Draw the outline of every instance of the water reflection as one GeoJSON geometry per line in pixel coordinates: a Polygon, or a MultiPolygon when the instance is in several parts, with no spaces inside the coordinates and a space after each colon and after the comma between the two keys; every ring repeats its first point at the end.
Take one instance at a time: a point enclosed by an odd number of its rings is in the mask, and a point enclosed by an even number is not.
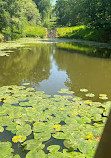
{"type": "Polygon", "coordinates": [[[74,54],[74,52],[78,53],[77,52],[82,54],[95,57],[104,58],[110,58],[111,56],[111,48],[105,48],[105,47],[104,45],[99,47],[98,46],[98,45],[83,44],[81,43],[67,42],[69,43],[59,43],[57,44],[57,48],[64,50],[72,51],[74,54]]]}
{"type": "MultiPolygon", "coordinates": [[[[33,86],[38,90],[44,90],[46,93],[51,94],[56,94],[59,89],[64,88],[68,88],[74,91],[76,96],[81,96],[85,98],[86,98],[79,90],[82,88],[87,88],[88,90],[96,95],[95,100],[98,100],[98,96],[100,93],[104,93],[108,94],[109,99],[111,99],[110,92],[111,86],[110,82],[111,78],[111,60],[109,59],[97,58],[90,57],[79,53],[77,52],[91,52],[93,48],[81,45],[81,46],[76,45],[78,44],[73,45],[73,51],[66,50],[66,45],[65,47],[63,43],[57,44],[46,44],[40,43],[38,44],[30,44],[25,46],[27,47],[23,48],[20,48],[16,50],[13,50],[16,52],[12,53],[9,57],[0,57],[0,86],[18,84],[16,85],[21,85],[22,82],[27,81],[31,83],[31,86],[33,86]],[[61,45],[64,46],[64,50],[57,47],[61,45]]],[[[69,48],[69,43],[68,46],[69,48]]]]}
{"type": "Polygon", "coordinates": [[[50,60],[50,55],[52,51],[52,49],[51,47],[47,47],[47,46],[45,43],[44,45],[40,44],[39,46],[37,45],[30,45],[30,48],[24,48],[26,49],[20,48],[18,49],[8,57],[0,57],[0,86],[7,85],[15,84],[20,85],[20,84],[23,80],[27,80],[31,82],[35,82],[38,83],[45,79],[49,79],[48,78],[50,75],[50,69],[51,65],[50,60]]]}
{"type": "Polygon", "coordinates": [[[105,93],[110,95],[107,97],[111,98],[110,93],[111,86],[110,82],[111,76],[111,60],[98,58],[94,58],[79,54],[74,51],[74,53],[70,53],[69,51],[65,51],[60,49],[57,49],[55,54],[54,57],[59,68],[59,70],[64,70],[66,71],[68,76],[70,79],[70,81],[66,81],[65,84],[67,87],[71,87],[69,88],[77,93],[75,94],[80,96],[80,95],[84,96],[79,91],[80,88],[87,88],[88,90],[96,95],[96,100],[98,97],[99,93],[105,93]]]}

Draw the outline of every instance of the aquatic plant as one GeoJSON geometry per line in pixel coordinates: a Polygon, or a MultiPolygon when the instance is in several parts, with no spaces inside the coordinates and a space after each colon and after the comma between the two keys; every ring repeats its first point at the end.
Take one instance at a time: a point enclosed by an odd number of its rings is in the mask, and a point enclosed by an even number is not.
{"type": "MultiPolygon", "coordinates": [[[[83,100],[82,98],[74,96],[72,91],[68,91],[68,89],[63,89],[57,93],[59,94],[52,97],[50,95],[46,95],[43,91],[35,91],[34,88],[30,88],[29,83],[25,83],[21,86],[14,85],[10,86],[4,86],[0,88],[0,134],[6,131],[10,131],[13,135],[11,138],[13,143],[18,143],[22,147],[24,151],[27,151],[26,158],[34,158],[38,157],[45,158],[53,158],[51,157],[58,158],[69,158],[76,157],[83,158],[87,157],[88,158],[93,157],[98,143],[101,137],[102,132],[109,112],[111,103],[110,101],[102,103],[89,101],[90,100],[83,100]],[[48,141],[49,143],[51,138],[62,141],[64,148],[62,148],[60,144],[55,144],[47,146],[46,145],[48,141]],[[44,151],[46,147],[47,152],[44,151]],[[104,115],[106,117],[101,117],[104,115]]],[[[10,158],[8,157],[15,158],[20,158],[20,155],[13,155],[13,150],[11,142],[0,142],[0,152],[3,157],[10,158]]],[[[80,91],[84,92],[87,90],[83,89],[80,91]]],[[[92,93],[87,96],[92,97],[92,93]]],[[[103,94],[99,96],[104,96],[103,94]]]]}

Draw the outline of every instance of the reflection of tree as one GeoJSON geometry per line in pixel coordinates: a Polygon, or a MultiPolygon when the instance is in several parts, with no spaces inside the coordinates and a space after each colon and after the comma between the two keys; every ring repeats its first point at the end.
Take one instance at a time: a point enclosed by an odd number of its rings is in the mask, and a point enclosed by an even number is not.
{"type": "Polygon", "coordinates": [[[28,47],[31,47],[26,49],[22,48],[18,48],[20,49],[16,50],[16,53],[12,53],[9,57],[0,57],[0,83],[1,87],[2,85],[19,84],[25,79],[26,80],[33,81],[37,83],[42,81],[43,80],[48,78],[50,74],[50,57],[51,49],[53,49],[45,44],[34,45],[34,44],[28,47]]]}
{"type": "Polygon", "coordinates": [[[99,57],[106,58],[110,58],[111,54],[110,56],[111,52],[110,49],[104,49],[106,48],[103,49],[99,48],[89,45],[85,45],[81,43],[67,42],[69,43],[58,43],[57,46],[59,49],[65,50],[69,50],[75,52],[76,51],[77,52],[85,55],[85,54],[89,56],[99,57]]]}
{"type": "Polygon", "coordinates": [[[55,52],[54,58],[59,68],[59,69],[64,70],[66,71],[70,80],[66,80],[65,84],[66,86],[71,88],[71,90],[75,91],[78,95],[80,94],[79,89],[81,88],[85,88],[89,89],[89,92],[92,92],[98,95],[98,93],[109,93],[109,89],[111,89],[110,78],[111,80],[111,61],[109,60],[97,58],[88,57],[77,53],[70,53],[69,51],[59,50],[61,49],[56,49],[56,54],[55,52]]]}

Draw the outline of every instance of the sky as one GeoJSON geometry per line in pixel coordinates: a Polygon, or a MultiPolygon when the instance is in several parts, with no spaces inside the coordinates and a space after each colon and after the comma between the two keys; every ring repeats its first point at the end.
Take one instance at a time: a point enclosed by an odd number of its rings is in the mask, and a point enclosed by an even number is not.
{"type": "Polygon", "coordinates": [[[52,4],[54,5],[56,2],[56,0],[53,0],[52,4]]]}

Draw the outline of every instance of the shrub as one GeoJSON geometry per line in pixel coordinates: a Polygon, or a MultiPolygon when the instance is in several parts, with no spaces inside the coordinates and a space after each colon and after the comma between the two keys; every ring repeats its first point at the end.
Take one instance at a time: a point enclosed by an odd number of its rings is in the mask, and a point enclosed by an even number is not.
{"type": "Polygon", "coordinates": [[[28,26],[24,29],[23,34],[23,36],[28,37],[41,37],[42,38],[46,36],[46,28],[37,26],[38,27],[34,26],[28,26]]]}
{"type": "Polygon", "coordinates": [[[106,31],[103,29],[94,29],[86,27],[83,25],[82,26],[68,27],[58,28],[58,37],[61,38],[71,38],[80,39],[93,41],[106,42],[110,40],[110,38],[108,38],[109,33],[106,37],[106,31]]]}

